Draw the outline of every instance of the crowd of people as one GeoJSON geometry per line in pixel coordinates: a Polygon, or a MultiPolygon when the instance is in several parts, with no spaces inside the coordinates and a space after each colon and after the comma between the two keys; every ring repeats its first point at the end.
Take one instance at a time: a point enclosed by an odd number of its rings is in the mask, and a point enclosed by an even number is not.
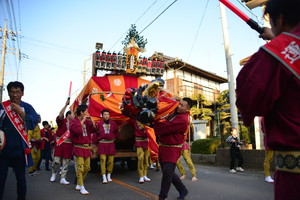
{"type": "MultiPolygon", "coordinates": [[[[272,182],[269,171],[270,160],[275,152],[277,162],[274,179],[274,192],[275,200],[294,200],[299,199],[300,191],[297,186],[300,182],[299,157],[300,145],[300,103],[300,14],[300,0],[271,0],[266,3],[265,15],[269,15],[272,29],[264,28],[264,33],[259,36],[272,41],[262,47],[251,58],[240,72],[237,78],[237,99],[236,104],[240,112],[245,125],[250,126],[257,115],[263,117],[262,124],[268,150],[265,163],[265,174],[267,182],[272,182]]],[[[41,118],[31,105],[21,100],[24,93],[24,86],[21,82],[15,81],[6,85],[10,100],[0,103],[0,122],[1,134],[5,134],[6,142],[5,146],[1,146],[0,161],[0,199],[2,199],[9,166],[12,167],[16,176],[18,199],[22,200],[26,198],[26,166],[30,167],[29,176],[37,175],[41,167],[41,163],[45,159],[45,170],[51,171],[50,181],[54,182],[60,167],[61,178],[60,183],[64,185],[70,184],[66,179],[69,161],[74,158],[76,169],[76,189],[82,194],[89,194],[84,185],[85,178],[90,168],[91,146],[92,143],[98,147],[102,179],[104,184],[112,181],[111,175],[113,171],[114,157],[116,153],[114,142],[120,135],[117,125],[110,117],[110,110],[102,110],[102,119],[97,125],[88,114],[86,105],[79,105],[75,113],[68,111],[64,114],[71,100],[69,98],[56,119],[58,128],[55,134],[47,121],[43,121],[41,131],[39,125],[41,118]]],[[[193,182],[197,180],[195,170],[187,155],[188,148],[183,148],[189,126],[189,111],[193,105],[191,98],[182,98],[175,112],[164,119],[153,122],[153,128],[159,144],[159,153],[158,160],[161,166],[162,177],[159,200],[167,199],[171,184],[174,185],[179,194],[178,200],[183,200],[189,193],[182,181],[185,177],[185,172],[181,170],[181,178],[175,173],[176,163],[182,170],[178,161],[181,155],[184,156],[191,170],[193,182]]],[[[144,124],[134,121],[138,164],[139,183],[150,182],[151,180],[147,175],[149,157],[148,142],[144,124]]],[[[227,142],[231,144],[230,153],[231,160],[230,167],[230,172],[243,171],[243,158],[240,151],[240,142],[236,134],[236,128],[232,127],[231,136],[227,138],[227,142]],[[234,166],[236,157],[239,161],[236,170],[234,166]]]]}

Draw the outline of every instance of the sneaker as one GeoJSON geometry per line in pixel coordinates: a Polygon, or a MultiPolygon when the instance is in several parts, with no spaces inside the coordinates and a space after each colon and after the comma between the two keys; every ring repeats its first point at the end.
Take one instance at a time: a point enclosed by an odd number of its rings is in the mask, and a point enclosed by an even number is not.
{"type": "Polygon", "coordinates": [[[179,178],[182,180],[184,180],[186,177],[186,175],[183,175],[179,178]]]}
{"type": "Polygon", "coordinates": [[[198,180],[196,177],[192,177],[191,181],[194,182],[198,180]]]}
{"type": "Polygon", "coordinates": [[[35,170],[34,173],[35,175],[39,175],[41,173],[37,170],[35,170]]]}
{"type": "Polygon", "coordinates": [[[50,180],[50,182],[54,182],[56,178],[56,174],[52,174],[50,180]]]}
{"type": "Polygon", "coordinates": [[[79,191],[81,188],[81,186],[80,185],[76,185],[75,190],[79,191]]]}
{"type": "Polygon", "coordinates": [[[144,177],[140,177],[139,182],[141,184],[145,183],[144,182],[144,177]]]}
{"type": "Polygon", "coordinates": [[[88,195],[90,193],[83,187],[85,186],[81,186],[80,193],[83,195],[88,195]]]}
{"type": "Polygon", "coordinates": [[[237,167],[236,170],[242,172],[244,172],[244,169],[240,167],[237,167]]]}
{"type": "Polygon", "coordinates": [[[234,173],[237,171],[233,169],[232,169],[230,170],[229,171],[229,172],[234,173]]]}
{"type": "Polygon", "coordinates": [[[65,185],[69,185],[70,183],[68,181],[67,182],[65,178],[61,178],[60,183],[61,184],[65,185]]]}
{"type": "Polygon", "coordinates": [[[35,175],[34,171],[31,171],[31,173],[30,171],[28,175],[31,176],[35,176],[35,175]]]}
{"type": "Polygon", "coordinates": [[[270,177],[272,176],[267,176],[266,178],[265,176],[265,181],[269,183],[273,183],[275,181],[270,177]]]}
{"type": "Polygon", "coordinates": [[[151,182],[151,179],[146,176],[143,177],[143,178],[145,182],[151,182]]]}

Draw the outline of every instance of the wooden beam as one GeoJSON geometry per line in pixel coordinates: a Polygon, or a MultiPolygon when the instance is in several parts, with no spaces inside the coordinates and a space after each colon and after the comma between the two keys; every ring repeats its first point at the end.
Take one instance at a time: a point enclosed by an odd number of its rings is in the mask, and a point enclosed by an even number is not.
{"type": "Polygon", "coordinates": [[[264,5],[268,0],[250,0],[252,1],[248,1],[246,4],[247,7],[251,9],[264,5]]]}

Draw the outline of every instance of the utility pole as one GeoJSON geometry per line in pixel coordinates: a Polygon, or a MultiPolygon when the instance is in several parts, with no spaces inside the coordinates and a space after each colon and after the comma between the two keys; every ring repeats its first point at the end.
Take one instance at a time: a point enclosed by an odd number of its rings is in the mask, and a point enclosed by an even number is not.
{"type": "MultiPolygon", "coordinates": [[[[237,109],[235,104],[236,100],[235,87],[234,82],[234,78],[232,66],[231,53],[229,39],[228,35],[226,14],[224,5],[221,3],[219,3],[222,23],[223,36],[224,42],[224,46],[226,58],[227,72],[228,83],[229,91],[230,106],[231,118],[231,125],[233,128],[237,128],[237,131],[238,129],[238,122],[237,109]]],[[[236,132],[238,132],[238,138],[239,136],[239,131],[236,132]]]]}
{"type": "Polygon", "coordinates": [[[86,62],[90,60],[92,57],[92,55],[91,55],[86,59],[84,61],[84,65],[83,78],[83,84],[87,83],[86,82],[86,78],[87,70],[86,62]]]}
{"type": "Polygon", "coordinates": [[[2,103],[3,94],[4,76],[5,60],[6,49],[7,33],[7,24],[6,26],[7,20],[5,20],[4,24],[3,37],[2,54],[1,72],[0,75],[0,100],[2,103]]]}

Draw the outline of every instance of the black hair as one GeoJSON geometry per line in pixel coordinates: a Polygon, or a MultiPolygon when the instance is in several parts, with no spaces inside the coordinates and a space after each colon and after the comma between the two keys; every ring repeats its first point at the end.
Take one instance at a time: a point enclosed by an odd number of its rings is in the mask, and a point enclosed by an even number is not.
{"type": "Polygon", "coordinates": [[[68,117],[66,116],[71,115],[72,111],[71,112],[70,110],[66,112],[65,117],[68,117]]]}
{"type": "Polygon", "coordinates": [[[42,124],[44,126],[49,124],[48,121],[43,121],[42,124]]]}
{"type": "Polygon", "coordinates": [[[230,127],[229,129],[231,133],[233,130],[237,130],[238,129],[234,127],[230,127]]]}
{"type": "Polygon", "coordinates": [[[105,109],[104,109],[103,109],[101,113],[103,116],[104,112],[106,112],[110,113],[109,110],[105,109]]]}
{"type": "Polygon", "coordinates": [[[269,15],[270,18],[270,20],[271,18],[274,23],[281,14],[283,18],[285,24],[293,26],[297,25],[300,21],[300,13],[299,15],[300,7],[300,0],[271,0],[267,2],[266,7],[264,13],[264,15],[269,15]]]}
{"type": "Polygon", "coordinates": [[[9,82],[9,84],[7,86],[7,91],[10,92],[11,88],[20,88],[23,93],[24,91],[24,86],[21,82],[17,81],[12,81],[14,82],[9,82]]]}
{"type": "Polygon", "coordinates": [[[86,105],[79,105],[76,110],[76,115],[79,116],[80,116],[81,112],[83,112],[89,107],[86,105]]]}
{"type": "Polygon", "coordinates": [[[192,99],[188,98],[190,97],[184,97],[182,100],[186,101],[188,104],[190,109],[191,107],[192,109],[193,103],[192,99]]]}

